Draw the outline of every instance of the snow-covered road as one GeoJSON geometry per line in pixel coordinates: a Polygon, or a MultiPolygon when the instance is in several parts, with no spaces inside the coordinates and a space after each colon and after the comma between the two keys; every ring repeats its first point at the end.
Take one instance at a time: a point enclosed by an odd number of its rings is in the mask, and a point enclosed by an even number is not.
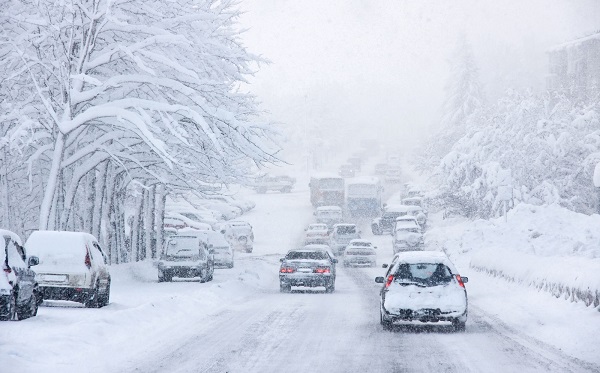
{"type": "MultiPolygon", "coordinates": [[[[156,271],[149,262],[112,267],[113,293],[110,306],[100,309],[85,309],[65,303],[40,308],[39,316],[28,320],[0,324],[0,370],[30,372],[311,372],[319,371],[338,372],[577,372],[600,371],[600,361],[565,352],[549,342],[572,336],[560,332],[578,323],[566,317],[561,325],[547,327],[558,335],[545,337],[543,342],[526,333],[520,324],[529,320],[523,309],[535,310],[540,299],[529,293],[533,304],[521,305],[523,294],[509,292],[501,281],[486,279],[484,274],[469,273],[470,309],[466,333],[453,333],[448,326],[397,328],[391,332],[383,331],[379,323],[378,294],[380,286],[374,282],[374,277],[383,273],[381,268],[339,268],[335,293],[327,294],[321,291],[295,291],[290,294],[279,293],[277,272],[280,258],[287,250],[298,245],[305,225],[313,219],[307,190],[300,189],[290,194],[251,195],[257,204],[256,209],[243,218],[254,226],[256,240],[254,254],[237,254],[235,268],[215,271],[215,281],[203,284],[192,282],[156,283],[156,271]],[[488,298],[488,294],[503,296],[501,313],[491,312],[498,305],[488,298]],[[516,319],[503,316],[512,309],[521,317],[516,319]]],[[[391,257],[391,240],[389,236],[372,237],[365,224],[362,232],[378,244],[379,265],[391,257]]],[[[554,308],[567,310],[577,317],[594,321],[587,310],[576,308],[561,300],[555,300],[554,308]]],[[[539,316],[538,323],[550,322],[554,313],[539,316]]]]}

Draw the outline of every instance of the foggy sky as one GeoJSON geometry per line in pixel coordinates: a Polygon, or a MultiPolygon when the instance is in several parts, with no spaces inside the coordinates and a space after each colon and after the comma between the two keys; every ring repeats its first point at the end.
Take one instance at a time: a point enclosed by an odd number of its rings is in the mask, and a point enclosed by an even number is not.
{"type": "Polygon", "coordinates": [[[414,140],[433,130],[440,116],[449,69],[448,60],[459,34],[464,33],[471,44],[488,101],[492,101],[508,88],[531,88],[538,91],[544,88],[547,58],[545,51],[551,46],[600,30],[600,0],[477,0],[447,1],[405,0],[246,0],[240,5],[247,13],[241,18],[241,26],[249,29],[243,36],[243,41],[250,51],[272,61],[271,65],[263,65],[249,88],[263,103],[262,108],[271,112],[270,119],[281,122],[296,142],[322,134],[325,143],[335,145],[352,143],[357,134],[376,136],[383,140],[413,144],[414,140]]]}

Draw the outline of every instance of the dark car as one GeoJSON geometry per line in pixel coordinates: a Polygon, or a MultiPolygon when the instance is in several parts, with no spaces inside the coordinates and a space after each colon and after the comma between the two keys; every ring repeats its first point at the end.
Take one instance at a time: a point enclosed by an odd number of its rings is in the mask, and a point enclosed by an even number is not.
{"type": "Polygon", "coordinates": [[[212,281],[214,272],[214,255],[210,253],[208,245],[203,238],[202,231],[197,231],[189,230],[182,233],[169,237],[165,244],[165,250],[158,264],[158,282],[168,282],[172,281],[173,277],[184,278],[200,278],[201,282],[212,281]]]}
{"type": "Polygon", "coordinates": [[[322,249],[299,249],[289,251],[284,258],[280,259],[281,263],[279,274],[281,292],[290,292],[292,286],[316,287],[325,287],[327,293],[332,293],[335,289],[335,263],[337,263],[337,259],[333,259],[327,251],[322,249]]]}
{"type": "Polygon", "coordinates": [[[0,320],[22,320],[37,315],[38,307],[42,301],[42,297],[35,279],[35,272],[29,268],[38,264],[40,260],[34,256],[27,258],[25,250],[18,235],[12,232],[5,230],[0,230],[0,237],[3,248],[0,252],[0,260],[2,263],[2,272],[0,272],[0,320]]]}

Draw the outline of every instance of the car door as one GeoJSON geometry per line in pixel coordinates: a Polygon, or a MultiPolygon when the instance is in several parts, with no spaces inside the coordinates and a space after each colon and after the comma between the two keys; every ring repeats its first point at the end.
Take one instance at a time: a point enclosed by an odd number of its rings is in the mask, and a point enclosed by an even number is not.
{"type": "Polygon", "coordinates": [[[24,248],[12,238],[8,238],[7,242],[8,248],[7,246],[9,265],[15,273],[19,290],[17,302],[20,304],[26,303],[30,298],[32,296],[35,282],[35,274],[29,267],[26,262],[26,257],[24,248]]]}

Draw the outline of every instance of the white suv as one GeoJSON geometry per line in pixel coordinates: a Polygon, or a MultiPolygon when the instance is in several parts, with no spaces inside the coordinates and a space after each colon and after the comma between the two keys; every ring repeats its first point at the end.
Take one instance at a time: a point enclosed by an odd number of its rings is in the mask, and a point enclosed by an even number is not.
{"type": "Polygon", "coordinates": [[[68,300],[82,303],[87,307],[102,307],[109,304],[111,280],[107,265],[107,258],[93,235],[81,232],[36,231],[31,234],[25,245],[28,252],[39,257],[39,265],[36,270],[36,278],[44,299],[55,300],[68,300]]]}

